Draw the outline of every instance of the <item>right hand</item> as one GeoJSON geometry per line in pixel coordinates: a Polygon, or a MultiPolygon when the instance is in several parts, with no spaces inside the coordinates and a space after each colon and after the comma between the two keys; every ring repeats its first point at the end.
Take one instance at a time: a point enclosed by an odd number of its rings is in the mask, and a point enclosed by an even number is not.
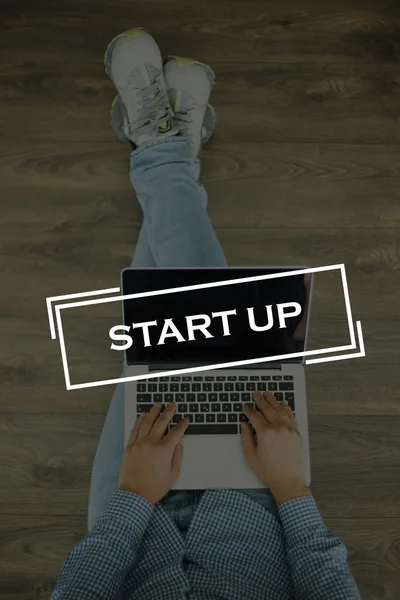
{"type": "Polygon", "coordinates": [[[255,430],[257,439],[254,440],[249,424],[242,422],[242,443],[245,456],[252,469],[271,491],[278,506],[295,498],[311,495],[304,478],[304,457],[302,440],[293,413],[287,404],[280,405],[272,394],[265,392],[263,396],[259,393],[254,393],[254,400],[258,410],[254,410],[251,406],[245,404],[242,410],[255,430]]]}

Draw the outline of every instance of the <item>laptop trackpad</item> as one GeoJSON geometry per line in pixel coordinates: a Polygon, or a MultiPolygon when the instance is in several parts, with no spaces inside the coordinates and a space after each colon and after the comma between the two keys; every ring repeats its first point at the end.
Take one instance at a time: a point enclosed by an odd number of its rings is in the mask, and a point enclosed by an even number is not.
{"type": "Polygon", "coordinates": [[[194,436],[184,436],[183,443],[184,451],[180,475],[172,489],[192,489],[225,488],[245,489],[252,488],[261,488],[266,487],[251,470],[244,456],[239,435],[196,435],[194,436]]]}

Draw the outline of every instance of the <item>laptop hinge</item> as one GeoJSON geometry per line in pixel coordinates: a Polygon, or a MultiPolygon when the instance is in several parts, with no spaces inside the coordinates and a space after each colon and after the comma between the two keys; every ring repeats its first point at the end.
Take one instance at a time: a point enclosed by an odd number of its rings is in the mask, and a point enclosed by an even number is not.
{"type": "MultiPolygon", "coordinates": [[[[158,363],[156,364],[150,364],[148,367],[149,371],[167,370],[184,369],[192,367],[207,366],[206,363],[194,365],[181,363],[177,364],[165,363],[158,363]]],[[[249,369],[278,370],[282,370],[282,364],[275,363],[261,364],[243,365],[226,367],[220,370],[244,370],[249,369]]],[[[217,371],[220,369],[215,369],[213,370],[217,371]]]]}

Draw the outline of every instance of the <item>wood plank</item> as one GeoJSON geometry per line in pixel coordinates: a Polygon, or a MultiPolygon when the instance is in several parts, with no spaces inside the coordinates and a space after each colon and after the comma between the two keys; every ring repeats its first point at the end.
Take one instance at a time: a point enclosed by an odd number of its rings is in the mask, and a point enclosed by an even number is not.
{"type": "Polygon", "coordinates": [[[28,413],[23,416],[19,414],[11,414],[2,420],[1,425],[2,434],[0,443],[3,455],[1,459],[5,485],[0,493],[0,514],[46,514],[56,515],[77,514],[82,515],[86,514],[91,467],[102,425],[102,417],[84,414],[65,416],[45,415],[33,416],[28,413]]]}
{"type": "MultiPolygon", "coordinates": [[[[400,95],[398,71],[396,65],[379,63],[368,65],[282,62],[276,63],[255,63],[251,60],[245,64],[212,63],[218,79],[211,98],[218,114],[218,127],[215,139],[234,144],[259,142],[268,143],[324,142],[339,143],[400,143],[399,103],[400,95]]],[[[5,142],[14,142],[16,138],[35,143],[41,140],[62,143],[68,141],[99,143],[110,143],[114,137],[110,127],[109,111],[112,100],[116,93],[111,82],[104,73],[100,53],[98,65],[81,60],[75,63],[59,64],[41,62],[37,65],[22,63],[3,67],[0,76],[0,98],[2,138],[5,142]]]]}
{"type": "Polygon", "coordinates": [[[42,517],[34,520],[31,516],[15,515],[0,516],[0,536],[2,540],[0,551],[0,584],[3,597],[9,600],[17,600],[48,599],[66,558],[71,549],[86,533],[86,520],[84,516],[62,518],[44,513],[42,517]]]}
{"type": "MultiPolygon", "coordinates": [[[[378,145],[321,144],[225,143],[220,135],[201,155],[203,181],[209,195],[209,212],[215,227],[235,227],[238,223],[248,228],[327,227],[343,228],[364,227],[396,227],[400,225],[400,171],[398,158],[400,146],[378,145]],[[251,208],[246,201],[251,192],[251,208]]],[[[42,142],[39,146],[12,143],[3,146],[0,155],[3,191],[8,207],[3,216],[2,225],[15,226],[23,222],[42,227],[60,227],[64,224],[82,224],[106,222],[108,226],[123,227],[127,219],[135,226],[140,226],[141,217],[128,176],[128,146],[113,142],[101,144],[68,142],[63,144],[42,142]]]]}
{"type": "MultiPolygon", "coordinates": [[[[1,415],[0,462],[4,484],[0,490],[0,514],[18,514],[31,515],[44,513],[54,515],[81,515],[86,513],[89,482],[92,461],[103,422],[102,415],[86,414],[82,412],[77,419],[77,414],[52,414],[10,413],[1,415]]],[[[310,425],[313,489],[318,501],[331,517],[383,517],[390,518],[399,516],[400,489],[393,475],[400,467],[400,440],[397,432],[400,424],[400,416],[310,416],[310,425]],[[351,489],[351,493],[345,493],[346,488],[351,489]]]]}
{"type": "Polygon", "coordinates": [[[225,61],[239,63],[248,60],[308,61],[313,63],[387,61],[394,61],[399,55],[398,43],[399,15],[395,5],[389,0],[382,0],[378,6],[375,0],[352,0],[351,4],[343,0],[321,4],[308,0],[302,2],[301,9],[295,0],[271,0],[267,5],[261,0],[253,0],[244,6],[237,0],[203,0],[200,4],[194,0],[186,1],[184,12],[179,0],[169,1],[167,13],[157,0],[142,0],[137,3],[134,10],[127,0],[108,0],[91,11],[91,1],[58,3],[43,0],[34,8],[26,2],[5,13],[0,50],[2,65],[11,59],[15,62],[28,60],[24,48],[29,48],[29,60],[34,63],[50,60],[57,62],[68,56],[68,61],[81,61],[83,56],[90,62],[101,61],[106,46],[113,37],[128,27],[143,24],[149,27],[165,54],[173,54],[194,56],[204,61],[218,61],[223,56],[225,61]],[[90,25],[82,16],[90,11],[90,25]],[[25,47],[17,42],[24,38],[25,47]]]}
{"type": "Polygon", "coordinates": [[[400,531],[400,521],[396,519],[383,519],[379,518],[365,519],[333,519],[325,518],[325,523],[347,546],[350,569],[360,589],[361,597],[365,600],[396,600],[400,595],[400,560],[397,548],[400,531]]]}
{"type": "MultiPolygon", "coordinates": [[[[45,313],[45,297],[120,286],[119,272],[129,264],[135,232],[129,222],[116,227],[91,223],[81,227],[66,223],[50,229],[21,224],[19,227],[0,227],[2,246],[0,253],[0,271],[8,288],[13,290],[12,295],[4,295],[0,301],[1,314],[5,317],[20,314],[26,307],[26,282],[29,281],[30,303],[30,318],[44,317],[45,313]]],[[[345,263],[353,312],[360,319],[398,318],[397,304],[399,299],[399,288],[396,274],[399,264],[398,230],[394,229],[290,229],[263,229],[219,228],[217,232],[230,265],[283,265],[319,266],[345,263]]],[[[337,307],[338,287],[322,284],[318,292],[328,302],[331,318],[343,317],[342,304],[337,307]]]]}
{"type": "MultiPolygon", "coordinates": [[[[61,519],[57,516],[45,515],[34,522],[29,516],[19,515],[0,516],[0,529],[2,544],[0,551],[0,566],[2,590],[9,600],[31,600],[33,597],[47,599],[69,552],[77,541],[85,534],[86,522],[84,516],[66,516],[61,519]]],[[[397,550],[400,531],[400,520],[379,518],[370,519],[328,518],[324,522],[345,543],[348,550],[350,568],[360,588],[363,600],[397,600],[399,592],[399,573],[400,563],[397,550]]]]}

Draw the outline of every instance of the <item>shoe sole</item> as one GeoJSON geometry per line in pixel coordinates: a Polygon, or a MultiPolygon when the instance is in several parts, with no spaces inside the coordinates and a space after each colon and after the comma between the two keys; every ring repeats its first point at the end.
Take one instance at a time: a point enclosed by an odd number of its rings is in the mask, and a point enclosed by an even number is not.
{"type": "Polygon", "coordinates": [[[208,103],[207,107],[210,111],[212,114],[215,124],[216,126],[217,118],[216,112],[212,104],[208,103]]]}

